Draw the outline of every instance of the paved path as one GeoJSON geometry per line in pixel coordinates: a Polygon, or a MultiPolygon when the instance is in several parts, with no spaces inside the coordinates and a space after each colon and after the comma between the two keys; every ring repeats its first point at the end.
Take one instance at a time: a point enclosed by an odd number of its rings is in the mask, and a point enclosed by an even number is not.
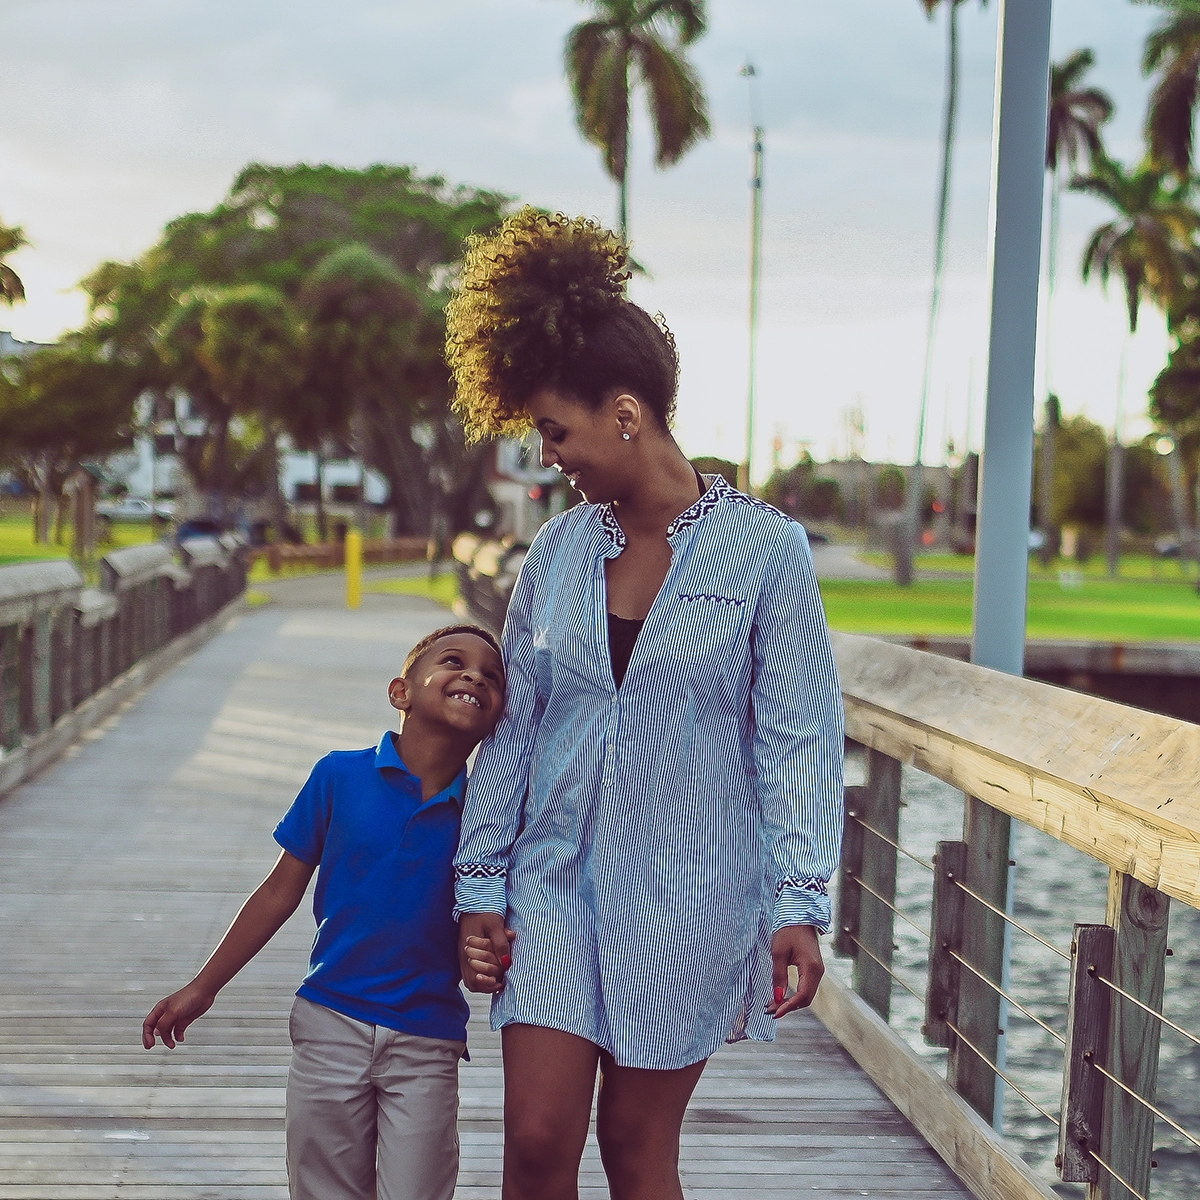
{"type": "MultiPolygon", "coordinates": [[[[383,686],[411,642],[447,615],[419,599],[369,595],[357,614],[342,612],[335,580],[269,584],[280,602],[248,613],[35,780],[0,803],[0,1200],[264,1200],[285,1197],[282,1106],[288,1054],[286,1016],[312,935],[307,904],[173,1052],[140,1048],[140,1020],[154,1001],[189,978],[276,855],[270,832],[316,759],[330,747],[372,744],[392,718],[383,686]]],[[[806,1013],[788,1024],[776,1046],[742,1044],[719,1052],[706,1071],[685,1126],[684,1167],[689,1198],[724,1197],[866,1196],[926,1200],[967,1194],[817,1022],[806,1013]]],[[[462,1198],[498,1198],[501,1084],[497,1040],[479,1020],[472,1028],[473,1061],[462,1070],[462,1198]]],[[[585,1160],[584,1196],[606,1195],[594,1145],[585,1160]]]]}

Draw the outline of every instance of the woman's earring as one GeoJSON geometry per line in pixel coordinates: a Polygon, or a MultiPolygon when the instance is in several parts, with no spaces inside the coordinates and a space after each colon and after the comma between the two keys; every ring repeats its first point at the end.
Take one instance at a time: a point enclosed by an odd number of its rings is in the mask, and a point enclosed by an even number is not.
{"type": "Polygon", "coordinates": [[[631,436],[629,432],[623,432],[622,436],[624,440],[628,441],[631,440],[631,436]]]}

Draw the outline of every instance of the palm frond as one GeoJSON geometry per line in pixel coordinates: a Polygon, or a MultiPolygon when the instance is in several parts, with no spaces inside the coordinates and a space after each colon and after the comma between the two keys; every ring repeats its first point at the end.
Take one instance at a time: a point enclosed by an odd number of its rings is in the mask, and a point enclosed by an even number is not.
{"type": "Polygon", "coordinates": [[[674,28],[680,45],[687,46],[699,39],[707,31],[707,23],[704,0],[651,0],[638,15],[638,24],[645,28],[651,28],[655,23],[674,28]]]}
{"type": "Polygon", "coordinates": [[[1061,63],[1051,65],[1050,100],[1074,91],[1082,78],[1095,64],[1094,52],[1087,48],[1081,48],[1070,55],[1061,63]]]}
{"type": "Polygon", "coordinates": [[[1200,29],[1190,54],[1175,57],[1169,68],[1164,71],[1152,92],[1146,118],[1146,133],[1151,154],[1158,162],[1182,175],[1189,173],[1193,150],[1193,120],[1200,80],[1200,29]]]}
{"type": "Polygon", "coordinates": [[[23,283],[15,271],[6,264],[0,262],[0,302],[11,304],[25,299],[25,291],[23,283]]]}
{"type": "Polygon", "coordinates": [[[590,134],[585,116],[586,98],[593,89],[599,61],[618,36],[608,22],[595,20],[581,23],[572,29],[567,39],[564,53],[566,74],[574,105],[577,123],[580,129],[589,140],[594,140],[590,134]]]}
{"type": "Polygon", "coordinates": [[[594,70],[579,111],[579,127],[586,138],[601,149],[606,170],[613,179],[619,181],[625,177],[627,166],[629,111],[629,58],[623,41],[614,40],[607,45],[596,61],[594,70]]]}
{"type": "Polygon", "coordinates": [[[695,70],[682,54],[672,51],[652,34],[638,38],[634,45],[634,52],[641,77],[648,88],[653,127],[656,141],[656,166],[663,167],[677,162],[686,150],[710,132],[703,87],[695,70]]]}

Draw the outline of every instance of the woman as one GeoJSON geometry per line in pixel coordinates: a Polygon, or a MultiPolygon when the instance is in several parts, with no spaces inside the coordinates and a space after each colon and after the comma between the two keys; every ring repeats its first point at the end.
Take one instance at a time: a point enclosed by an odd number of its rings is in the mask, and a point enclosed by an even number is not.
{"type": "Polygon", "coordinates": [[[495,991],[491,1023],[502,1031],[505,1079],[504,1200],[575,1198],[597,1069],[601,1072],[596,1134],[614,1200],[682,1198],[677,1165],[682,1116],[707,1059],[724,1040],[773,1038],[773,1021],[810,1002],[823,971],[817,936],[830,923],[826,883],[836,863],[842,818],[842,718],[836,673],[804,531],[775,509],[693,469],[670,434],[679,366],[671,334],[626,298],[627,250],[596,224],[524,210],[489,238],[471,240],[458,293],[448,309],[448,353],[467,430],[475,437],[537,429],[544,465],[557,467],[586,501],[550,521],[534,539],[512,597],[503,639],[509,681],[506,716],[480,751],[467,800],[455,869],[464,979],[474,990],[495,991]],[[501,981],[483,966],[486,946],[509,966],[501,981]],[[787,997],[788,967],[798,968],[799,988],[787,997]]]}

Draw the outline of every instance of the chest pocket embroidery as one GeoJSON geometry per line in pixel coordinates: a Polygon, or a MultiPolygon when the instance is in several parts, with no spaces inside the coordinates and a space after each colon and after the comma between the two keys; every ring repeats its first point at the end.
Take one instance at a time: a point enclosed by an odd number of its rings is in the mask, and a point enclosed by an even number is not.
{"type": "Polygon", "coordinates": [[[680,600],[690,603],[697,602],[739,607],[743,606],[747,602],[743,599],[716,594],[705,593],[701,594],[684,593],[682,591],[679,595],[680,600]]]}

